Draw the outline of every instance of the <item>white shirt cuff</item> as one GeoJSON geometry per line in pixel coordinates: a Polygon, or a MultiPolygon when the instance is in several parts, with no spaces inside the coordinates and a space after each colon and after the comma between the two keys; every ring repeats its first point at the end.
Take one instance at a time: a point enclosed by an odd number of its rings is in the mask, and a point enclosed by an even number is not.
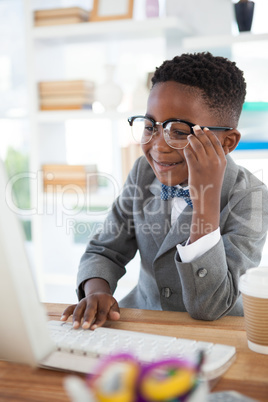
{"type": "Polygon", "coordinates": [[[183,263],[189,263],[198,258],[204,254],[217,244],[221,237],[219,228],[216,229],[216,230],[202,237],[193,243],[189,244],[188,245],[189,239],[188,240],[185,246],[178,244],[177,247],[178,252],[183,263]]]}

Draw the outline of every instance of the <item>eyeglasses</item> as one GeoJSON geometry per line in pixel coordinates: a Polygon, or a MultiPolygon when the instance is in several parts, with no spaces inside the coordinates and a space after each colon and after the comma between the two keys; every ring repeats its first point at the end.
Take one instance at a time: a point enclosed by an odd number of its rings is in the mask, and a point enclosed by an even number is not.
{"type": "MultiPolygon", "coordinates": [[[[167,144],[171,147],[177,149],[182,149],[186,147],[189,142],[188,137],[190,134],[194,134],[193,128],[195,124],[182,120],[178,119],[169,119],[163,122],[157,122],[153,119],[148,117],[142,116],[133,116],[128,118],[129,125],[131,126],[132,134],[135,141],[141,144],[147,144],[152,138],[159,130],[158,126],[162,126],[163,130],[164,138],[167,144]]],[[[215,131],[224,131],[231,130],[231,127],[226,127],[202,126],[201,129],[203,129],[206,127],[210,130],[215,131]]]]}

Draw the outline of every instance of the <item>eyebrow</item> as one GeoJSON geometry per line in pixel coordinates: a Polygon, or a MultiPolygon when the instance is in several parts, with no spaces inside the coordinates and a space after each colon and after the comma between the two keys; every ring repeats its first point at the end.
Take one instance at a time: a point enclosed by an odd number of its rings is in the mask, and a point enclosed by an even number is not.
{"type": "MultiPolygon", "coordinates": [[[[175,117],[171,117],[169,118],[164,120],[164,121],[171,120],[182,120],[186,121],[186,120],[179,118],[175,117]]],[[[158,121],[151,115],[146,113],[144,116],[145,117],[149,118],[155,121],[158,121]]]]}
{"type": "Polygon", "coordinates": [[[149,118],[155,121],[156,121],[152,115],[146,113],[144,116],[145,117],[149,118]]]}

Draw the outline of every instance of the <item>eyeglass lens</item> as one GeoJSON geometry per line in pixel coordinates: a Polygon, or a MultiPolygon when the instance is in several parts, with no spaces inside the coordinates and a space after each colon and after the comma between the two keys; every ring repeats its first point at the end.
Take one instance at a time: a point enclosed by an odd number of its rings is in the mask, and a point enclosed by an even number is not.
{"type": "MultiPolygon", "coordinates": [[[[188,142],[188,135],[191,134],[191,129],[187,124],[180,122],[169,122],[166,126],[164,130],[164,136],[167,143],[170,146],[177,149],[181,149],[187,146],[188,142]]],[[[145,144],[149,142],[157,129],[158,131],[159,129],[156,125],[155,129],[152,122],[148,119],[139,117],[134,120],[132,124],[132,133],[133,137],[138,143],[145,144]]]]}

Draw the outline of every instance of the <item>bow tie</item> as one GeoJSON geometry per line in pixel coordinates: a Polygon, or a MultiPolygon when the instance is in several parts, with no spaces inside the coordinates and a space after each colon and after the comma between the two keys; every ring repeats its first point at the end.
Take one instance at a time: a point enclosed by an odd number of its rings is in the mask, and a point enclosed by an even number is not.
{"type": "Polygon", "coordinates": [[[165,201],[171,198],[177,197],[181,197],[184,198],[184,199],[189,206],[193,207],[193,205],[190,196],[189,190],[183,190],[182,188],[178,188],[174,186],[167,186],[163,184],[162,183],[161,198],[161,199],[165,201]]]}

